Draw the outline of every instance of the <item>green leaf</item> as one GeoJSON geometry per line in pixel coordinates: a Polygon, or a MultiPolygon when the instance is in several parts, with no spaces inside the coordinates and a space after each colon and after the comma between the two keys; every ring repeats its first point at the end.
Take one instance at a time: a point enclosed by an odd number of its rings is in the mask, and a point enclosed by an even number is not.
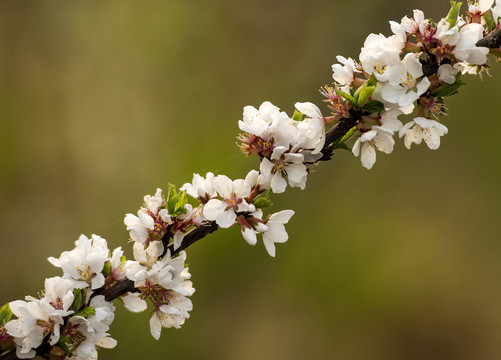
{"type": "Polygon", "coordinates": [[[374,74],[371,74],[371,76],[367,82],[366,85],[369,87],[373,87],[377,86],[377,80],[374,74]]]}
{"type": "Polygon", "coordinates": [[[169,183],[169,193],[166,201],[166,205],[169,215],[174,217],[187,212],[185,206],[187,203],[187,196],[185,191],[178,193],[175,186],[169,183]]]}
{"type": "Polygon", "coordinates": [[[85,308],[76,313],[71,315],[72,316],[80,316],[86,318],[92,315],[95,315],[96,312],[94,308],[89,306],[90,307],[85,307],[85,308]]]}
{"type": "Polygon", "coordinates": [[[352,96],[348,94],[338,90],[336,92],[337,95],[342,97],[352,104],[353,106],[357,106],[357,100],[352,96]]]}
{"type": "Polygon", "coordinates": [[[12,316],[13,315],[9,305],[9,303],[7,303],[0,308],[0,326],[10,321],[10,320],[12,316]]]}
{"type": "Polygon", "coordinates": [[[102,273],[104,276],[105,277],[109,276],[111,272],[111,261],[107,261],[104,265],[102,273]]]}
{"type": "Polygon", "coordinates": [[[268,199],[262,198],[258,199],[257,199],[252,203],[254,204],[256,208],[265,208],[270,207],[274,204],[268,199]]]}
{"type": "Polygon", "coordinates": [[[483,16],[484,19],[486,23],[488,32],[490,33],[492,31],[496,29],[496,23],[493,17],[492,11],[488,10],[483,16]]]}
{"type": "Polygon", "coordinates": [[[349,130],[344,136],[337,140],[334,144],[338,144],[346,142],[346,141],[354,135],[357,131],[357,126],[355,126],[349,130]]]}
{"type": "Polygon", "coordinates": [[[74,311],[75,313],[79,311],[82,306],[84,305],[85,299],[85,290],[83,289],[73,289],[74,299],[70,309],[74,311]]]}
{"type": "Polygon", "coordinates": [[[341,149],[346,150],[351,152],[351,148],[345,143],[344,142],[342,143],[333,143],[333,149],[341,149]]]}
{"type": "Polygon", "coordinates": [[[368,102],[362,107],[362,109],[371,113],[377,113],[381,112],[385,110],[384,104],[381,102],[377,100],[373,100],[368,102]]]}
{"type": "Polygon", "coordinates": [[[460,79],[461,73],[456,74],[456,81],[452,84],[442,84],[430,93],[435,97],[445,97],[453,95],[457,93],[461,86],[466,85],[466,83],[461,80],[460,79]]]}
{"type": "Polygon", "coordinates": [[[264,208],[272,206],[273,204],[269,198],[269,197],[272,192],[271,188],[261,194],[257,196],[253,203],[257,208],[264,208]]]}
{"type": "Polygon", "coordinates": [[[453,0],[451,0],[451,8],[448,14],[446,19],[448,23],[449,23],[451,28],[456,25],[457,22],[459,17],[460,10],[462,3],[463,2],[457,2],[453,0]]]}
{"type": "Polygon", "coordinates": [[[375,78],[374,74],[372,74],[368,81],[364,84],[358,88],[354,94],[354,98],[356,99],[356,106],[361,107],[373,94],[376,88],[377,82],[376,78],[375,78]]]}
{"type": "Polygon", "coordinates": [[[303,119],[303,114],[296,109],[295,108],[294,114],[292,118],[293,120],[298,121],[302,121],[303,119]]]}

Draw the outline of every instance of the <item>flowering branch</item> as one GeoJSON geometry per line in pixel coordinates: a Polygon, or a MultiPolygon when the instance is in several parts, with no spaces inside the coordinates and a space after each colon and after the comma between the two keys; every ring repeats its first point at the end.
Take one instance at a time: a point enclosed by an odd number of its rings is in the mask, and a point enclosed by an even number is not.
{"type": "Polygon", "coordinates": [[[95,234],[89,238],[82,234],[75,244],[75,248],[49,260],[53,265],[62,269],[64,276],[45,279],[45,288],[40,298],[13,301],[0,308],[0,359],[31,358],[38,355],[48,359],[95,359],[99,348],[113,348],[117,343],[107,332],[114,318],[115,306],[110,302],[119,298],[132,313],[146,311],[149,302],[153,308],[150,319],[151,335],[158,340],[162,328],[181,327],[192,308],[190,297],[194,292],[186,262],[186,248],[218,229],[238,226],[244,239],[251,245],[255,245],[259,234],[269,255],[275,256],[275,244],[287,242],[288,238],[285,226],[294,213],[291,209],[265,215],[263,211],[272,205],[270,195],[284,193],[287,187],[305,188],[311,165],[331,159],[335,149],[345,149],[360,157],[363,166],[368,169],[374,167],[377,152],[392,153],[395,141],[393,137],[397,132],[407,148],[424,141],[432,151],[440,147],[440,140],[449,130],[439,121],[447,112],[445,98],[456,94],[463,85],[461,75],[480,75],[488,69],[488,52],[501,58],[501,4],[494,5],[494,0],[483,0],[468,5],[465,19],[459,15],[461,3],[452,1],[448,15],[437,23],[424,17],[423,11],[415,10],[413,18],[404,17],[400,23],[390,21],[392,36],[369,34],[357,60],[337,56],[339,63],[332,66],[334,85],[321,88],[331,115],[325,117],[318,107],[311,103],[297,103],[292,117],[267,101],[257,109],[251,106],[244,107],[243,119],[239,121],[241,148],[245,155],[258,155],[261,160],[259,171],[251,170],[244,179],[232,180],[226,176],[207,173],[205,177],[195,174],[192,183],[184,184],[179,190],[171,184],[165,194],[158,188],[154,196],[146,195],[137,215],[126,214],[124,221],[133,245],[134,260],[127,260],[120,246],[111,252],[105,239],[95,234]],[[404,125],[400,118],[414,112],[418,115],[404,125]],[[356,137],[354,145],[348,145],[351,137],[356,137]]]}

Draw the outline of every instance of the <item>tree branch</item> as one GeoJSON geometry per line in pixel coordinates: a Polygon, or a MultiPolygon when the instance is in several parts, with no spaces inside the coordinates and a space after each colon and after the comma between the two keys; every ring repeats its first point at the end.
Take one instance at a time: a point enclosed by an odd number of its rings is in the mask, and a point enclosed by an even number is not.
{"type": "Polygon", "coordinates": [[[499,49],[501,46],[501,29],[499,29],[490,33],[490,34],[483,38],[479,40],[476,44],[477,47],[486,47],[492,49],[499,49]]]}

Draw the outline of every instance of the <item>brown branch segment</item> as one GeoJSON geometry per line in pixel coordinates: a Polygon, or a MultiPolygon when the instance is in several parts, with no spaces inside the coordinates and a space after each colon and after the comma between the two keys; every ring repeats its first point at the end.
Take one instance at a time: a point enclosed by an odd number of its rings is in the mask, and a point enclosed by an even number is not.
{"type": "Polygon", "coordinates": [[[483,38],[479,40],[476,44],[477,47],[486,47],[492,49],[499,49],[501,46],[501,29],[499,29],[490,33],[490,34],[483,38]]]}

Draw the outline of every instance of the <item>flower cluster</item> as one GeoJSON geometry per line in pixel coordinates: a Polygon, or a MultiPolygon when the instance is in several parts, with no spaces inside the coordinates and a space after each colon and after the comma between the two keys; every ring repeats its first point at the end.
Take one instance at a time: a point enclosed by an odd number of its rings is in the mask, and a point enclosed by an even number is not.
{"type": "MultiPolygon", "coordinates": [[[[75,249],[63,252],[59,258],[49,258],[50,263],[63,269],[63,276],[45,279],[45,288],[40,298],[26,297],[26,301],[19,300],[9,303],[9,311],[17,318],[5,323],[4,329],[11,337],[16,346],[17,358],[33,358],[45,338],[52,347],[50,354],[54,355],[77,359],[88,359],[97,356],[97,348],[113,348],[117,343],[107,332],[114,318],[114,305],[107,301],[103,295],[99,295],[98,290],[103,288],[108,280],[122,277],[122,261],[110,258],[106,240],[94,234],[90,239],[83,235],[75,243],[75,249]]],[[[116,249],[114,255],[119,254],[120,249],[116,249]]]]}
{"type": "Polygon", "coordinates": [[[413,143],[419,144],[423,139],[430,149],[437,149],[440,145],[440,138],[449,131],[439,120],[440,116],[448,114],[443,99],[456,93],[463,84],[460,78],[463,73],[479,74],[487,68],[489,48],[476,46],[477,42],[489,32],[499,26],[500,5],[492,8],[493,2],[488,0],[470,4],[466,21],[459,14],[461,3],[453,2],[448,16],[437,23],[430,19],[426,19],[422,11],[415,9],[413,18],[405,17],[398,23],[390,21],[392,35],[388,37],[381,34],[369,34],[361,50],[358,62],[350,58],[338,57],[339,64],[332,65],[334,83],[334,87],[325,87],[321,92],[327,99],[334,123],[348,119],[355,119],[353,130],[350,135],[359,134],[351,152],[356,156],[361,156],[362,165],[369,169],[375,164],[377,151],[392,153],[395,142],[392,136],[397,132],[407,148],[413,143]],[[413,119],[404,125],[399,117],[417,112],[413,119]]]}

